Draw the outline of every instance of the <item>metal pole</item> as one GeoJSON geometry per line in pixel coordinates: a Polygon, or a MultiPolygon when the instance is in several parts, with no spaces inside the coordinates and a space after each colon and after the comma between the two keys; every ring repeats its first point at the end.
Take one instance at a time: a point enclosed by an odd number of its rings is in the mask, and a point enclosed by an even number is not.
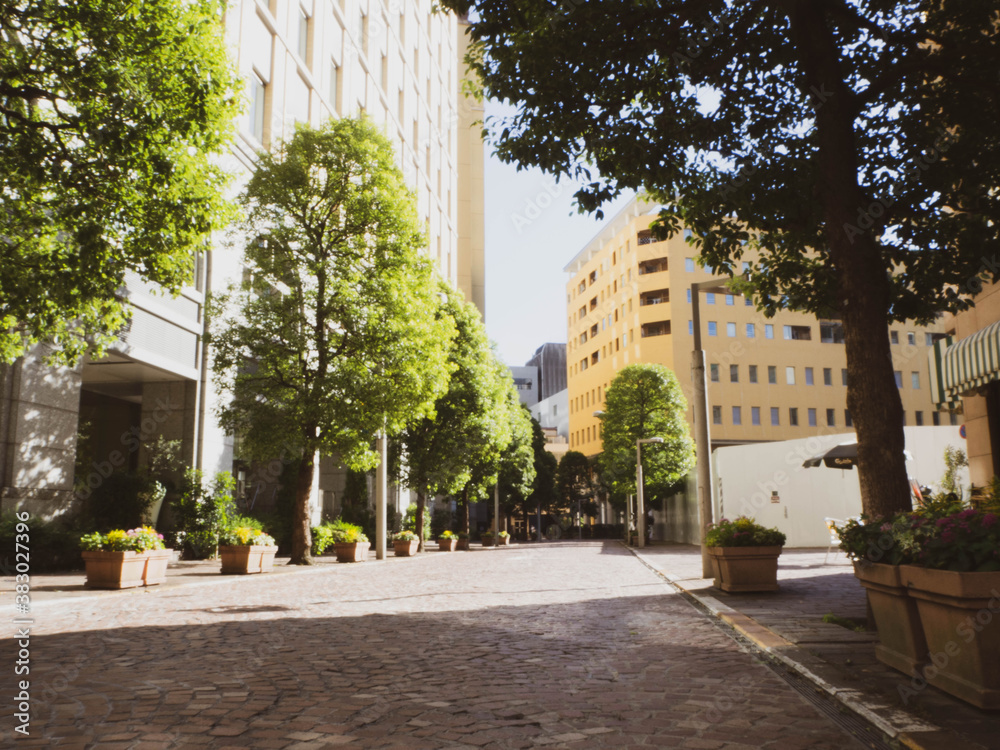
{"type": "Polygon", "coordinates": [[[377,449],[379,456],[379,462],[376,472],[376,560],[384,560],[386,555],[386,538],[387,534],[386,523],[387,489],[387,440],[384,431],[377,434],[377,449]]]}
{"type": "Polygon", "coordinates": [[[637,441],[636,449],[637,453],[636,482],[637,482],[636,505],[636,517],[638,540],[638,548],[644,548],[645,544],[645,521],[643,481],[641,461],[641,443],[637,441]]]}
{"type": "Polygon", "coordinates": [[[493,536],[493,542],[495,546],[499,546],[499,483],[495,484],[494,507],[493,536]]]}

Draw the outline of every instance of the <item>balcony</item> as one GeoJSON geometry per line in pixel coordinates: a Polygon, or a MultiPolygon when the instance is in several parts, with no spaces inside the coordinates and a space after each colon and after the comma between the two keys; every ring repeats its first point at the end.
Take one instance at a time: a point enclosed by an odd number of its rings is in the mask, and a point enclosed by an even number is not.
{"type": "Polygon", "coordinates": [[[668,270],[668,257],[661,257],[647,260],[640,262],[638,266],[638,273],[640,276],[652,273],[664,272],[668,270]]]}
{"type": "Polygon", "coordinates": [[[653,336],[669,335],[671,332],[671,321],[665,320],[643,324],[640,329],[642,338],[653,336]]]}
{"type": "Polygon", "coordinates": [[[639,302],[640,306],[669,303],[669,289],[659,289],[641,293],[639,302]]]}

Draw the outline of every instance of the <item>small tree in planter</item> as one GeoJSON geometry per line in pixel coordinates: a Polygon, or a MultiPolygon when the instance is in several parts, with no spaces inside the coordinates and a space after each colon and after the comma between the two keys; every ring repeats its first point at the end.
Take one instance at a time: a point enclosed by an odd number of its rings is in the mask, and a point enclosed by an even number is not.
{"type": "Polygon", "coordinates": [[[786,540],[785,534],[774,528],[768,529],[756,523],[753,519],[741,516],[733,521],[723,519],[708,530],[706,539],[715,577],[714,586],[726,592],[757,592],[777,590],[777,561],[786,540]]]}

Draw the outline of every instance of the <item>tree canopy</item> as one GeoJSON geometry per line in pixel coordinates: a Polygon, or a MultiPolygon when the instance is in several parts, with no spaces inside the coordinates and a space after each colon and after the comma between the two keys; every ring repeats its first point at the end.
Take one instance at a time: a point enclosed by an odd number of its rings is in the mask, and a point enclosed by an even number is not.
{"type": "Polygon", "coordinates": [[[584,454],[578,451],[567,451],[559,461],[556,473],[556,490],[561,503],[560,511],[574,513],[578,506],[586,502],[592,505],[596,486],[594,481],[593,468],[589,460],[584,454]]]}
{"type": "Polygon", "coordinates": [[[433,414],[434,402],[447,386],[450,369],[446,356],[455,330],[450,316],[437,315],[438,289],[430,262],[419,253],[425,241],[413,198],[393,160],[391,143],[365,119],[330,120],[319,130],[300,125],[291,141],[275,154],[263,154],[242,198],[248,214],[243,230],[250,241],[245,250],[246,281],[215,301],[211,342],[215,351],[214,369],[227,399],[218,409],[222,425],[237,436],[250,457],[263,459],[289,454],[301,458],[293,533],[293,562],[308,562],[310,539],[307,511],[316,452],[339,453],[351,469],[370,469],[378,462],[371,443],[379,430],[396,435],[410,420],[433,414]]]}
{"type": "Polygon", "coordinates": [[[612,497],[620,498],[628,494],[636,494],[636,440],[661,437],[664,443],[643,444],[643,468],[645,493],[649,497],[663,497],[671,493],[695,465],[695,453],[686,418],[687,403],[674,373],[661,364],[634,364],[624,368],[617,373],[606,391],[604,413],[600,416],[603,451],[599,460],[602,483],[608,488],[612,497]]]}
{"type": "Polygon", "coordinates": [[[73,363],[93,344],[99,352],[128,320],[130,308],[120,293],[130,272],[173,293],[192,282],[194,253],[207,249],[208,236],[233,216],[221,193],[227,181],[215,158],[227,148],[239,108],[238,85],[226,49],[218,0],[149,0],[140,4],[122,0],[72,4],[55,0],[3,0],[0,7],[0,181],[4,207],[0,221],[0,362],[11,362],[40,340],[55,344],[54,361],[73,363]]]}
{"type": "Polygon", "coordinates": [[[1000,84],[1000,40],[996,5],[978,0],[887,2],[879,0],[792,0],[788,2],[701,0],[560,3],[553,0],[444,0],[444,5],[472,17],[470,60],[486,95],[513,103],[517,113],[488,124],[497,154],[504,161],[534,166],[583,184],[576,196],[582,209],[593,210],[624,190],[646,188],[663,205],[658,229],[667,236],[689,227],[706,266],[733,275],[748,251],[754,255],[749,292],[766,313],[789,308],[842,319],[849,374],[848,404],[857,430],[863,505],[870,516],[910,507],[903,454],[903,411],[894,381],[886,327],[889,320],[930,320],[942,309],[959,310],[1000,267],[993,255],[1000,245],[1000,84]]]}

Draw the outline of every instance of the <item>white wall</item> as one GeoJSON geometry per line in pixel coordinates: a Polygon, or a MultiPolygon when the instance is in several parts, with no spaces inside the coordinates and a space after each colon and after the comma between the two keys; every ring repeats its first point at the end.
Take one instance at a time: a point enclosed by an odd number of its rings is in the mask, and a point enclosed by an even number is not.
{"type": "MultiPolygon", "coordinates": [[[[715,518],[734,518],[740,515],[751,516],[765,526],[778,528],[786,534],[788,547],[826,547],[829,539],[823,520],[825,516],[842,519],[862,513],[857,470],[842,470],[824,467],[803,468],[803,461],[840,443],[856,440],[854,433],[840,433],[796,440],[719,448],[712,454],[715,479],[715,518]],[[773,503],[773,491],[778,491],[778,501],[773,503]]],[[[905,427],[906,448],[914,458],[907,462],[908,475],[920,484],[936,488],[945,471],[943,456],[945,447],[949,445],[966,449],[956,426],[905,427]]],[[[968,470],[962,470],[961,483],[968,486],[968,470]]]]}

